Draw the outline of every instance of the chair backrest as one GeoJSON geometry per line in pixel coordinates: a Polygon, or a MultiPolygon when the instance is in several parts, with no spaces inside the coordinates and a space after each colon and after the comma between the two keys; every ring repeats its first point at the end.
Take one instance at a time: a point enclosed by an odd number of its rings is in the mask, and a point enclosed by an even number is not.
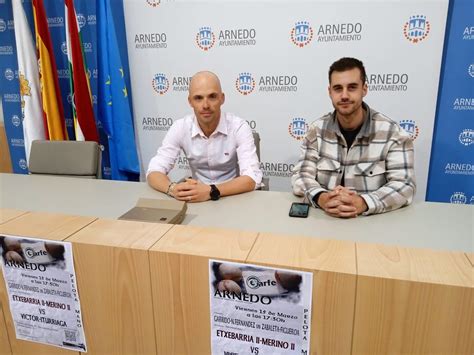
{"type": "Polygon", "coordinates": [[[57,175],[88,178],[101,178],[101,151],[97,142],[85,141],[53,141],[37,140],[32,142],[31,150],[29,160],[29,170],[31,174],[42,174],[57,175]]]}
{"type": "Polygon", "coordinates": [[[257,156],[260,162],[260,138],[259,133],[258,133],[254,131],[252,132],[253,134],[254,142],[256,149],[257,156]]]}
{"type": "MultiPolygon", "coordinates": [[[[253,131],[254,145],[255,143],[256,151],[259,162],[261,162],[260,151],[260,141],[261,141],[259,133],[253,131]]],[[[259,190],[263,190],[268,191],[269,189],[269,178],[267,177],[263,177],[262,181],[262,185],[257,189],[259,190]]]]}

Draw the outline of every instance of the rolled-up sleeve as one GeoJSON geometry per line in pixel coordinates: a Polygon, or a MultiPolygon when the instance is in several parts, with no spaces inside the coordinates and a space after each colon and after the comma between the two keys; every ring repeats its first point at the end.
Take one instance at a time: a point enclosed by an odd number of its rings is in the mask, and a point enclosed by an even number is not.
{"type": "Polygon", "coordinates": [[[183,127],[182,120],[177,120],[171,127],[165,137],[160,148],[157,150],[157,154],[150,160],[146,174],[147,177],[151,172],[159,172],[167,175],[174,166],[177,158],[181,149],[181,136],[183,133],[183,127]]]}
{"type": "Polygon", "coordinates": [[[256,183],[255,188],[258,188],[261,184],[263,176],[257,154],[252,132],[247,122],[243,121],[235,133],[237,145],[237,149],[236,149],[240,174],[240,176],[248,176],[256,183]]]}

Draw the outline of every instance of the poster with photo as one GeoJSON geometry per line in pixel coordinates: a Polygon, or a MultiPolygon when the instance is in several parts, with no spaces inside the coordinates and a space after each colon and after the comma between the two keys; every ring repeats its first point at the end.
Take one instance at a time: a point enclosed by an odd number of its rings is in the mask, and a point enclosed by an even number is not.
{"type": "Polygon", "coordinates": [[[1,264],[9,299],[9,305],[15,328],[16,338],[83,352],[87,351],[75,274],[71,243],[28,238],[6,235],[0,235],[1,264]]]}
{"type": "Polygon", "coordinates": [[[211,342],[212,354],[309,354],[312,293],[312,273],[293,270],[278,269],[248,264],[242,264],[224,261],[210,260],[209,265],[211,328],[211,342]]]}

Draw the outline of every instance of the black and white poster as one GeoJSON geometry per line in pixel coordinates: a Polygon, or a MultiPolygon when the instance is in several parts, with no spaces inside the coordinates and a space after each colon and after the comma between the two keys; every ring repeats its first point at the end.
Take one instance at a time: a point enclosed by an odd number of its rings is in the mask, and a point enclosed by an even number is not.
{"type": "Polygon", "coordinates": [[[211,340],[212,354],[309,354],[312,293],[312,274],[308,272],[270,268],[248,264],[241,264],[224,261],[209,260],[210,284],[211,340]]]}
{"type": "Polygon", "coordinates": [[[18,339],[42,343],[77,351],[86,352],[86,345],[81,314],[80,304],[76,281],[71,243],[20,237],[5,235],[0,236],[1,259],[2,269],[8,293],[10,309],[18,339]]]}

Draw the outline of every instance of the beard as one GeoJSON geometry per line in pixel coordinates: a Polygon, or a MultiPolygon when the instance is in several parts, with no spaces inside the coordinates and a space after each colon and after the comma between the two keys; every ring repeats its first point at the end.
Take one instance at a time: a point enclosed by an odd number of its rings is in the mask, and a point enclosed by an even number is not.
{"type": "Polygon", "coordinates": [[[339,115],[345,116],[349,116],[359,110],[362,105],[362,102],[358,103],[354,101],[343,101],[345,102],[340,101],[333,105],[334,108],[339,115]]]}

